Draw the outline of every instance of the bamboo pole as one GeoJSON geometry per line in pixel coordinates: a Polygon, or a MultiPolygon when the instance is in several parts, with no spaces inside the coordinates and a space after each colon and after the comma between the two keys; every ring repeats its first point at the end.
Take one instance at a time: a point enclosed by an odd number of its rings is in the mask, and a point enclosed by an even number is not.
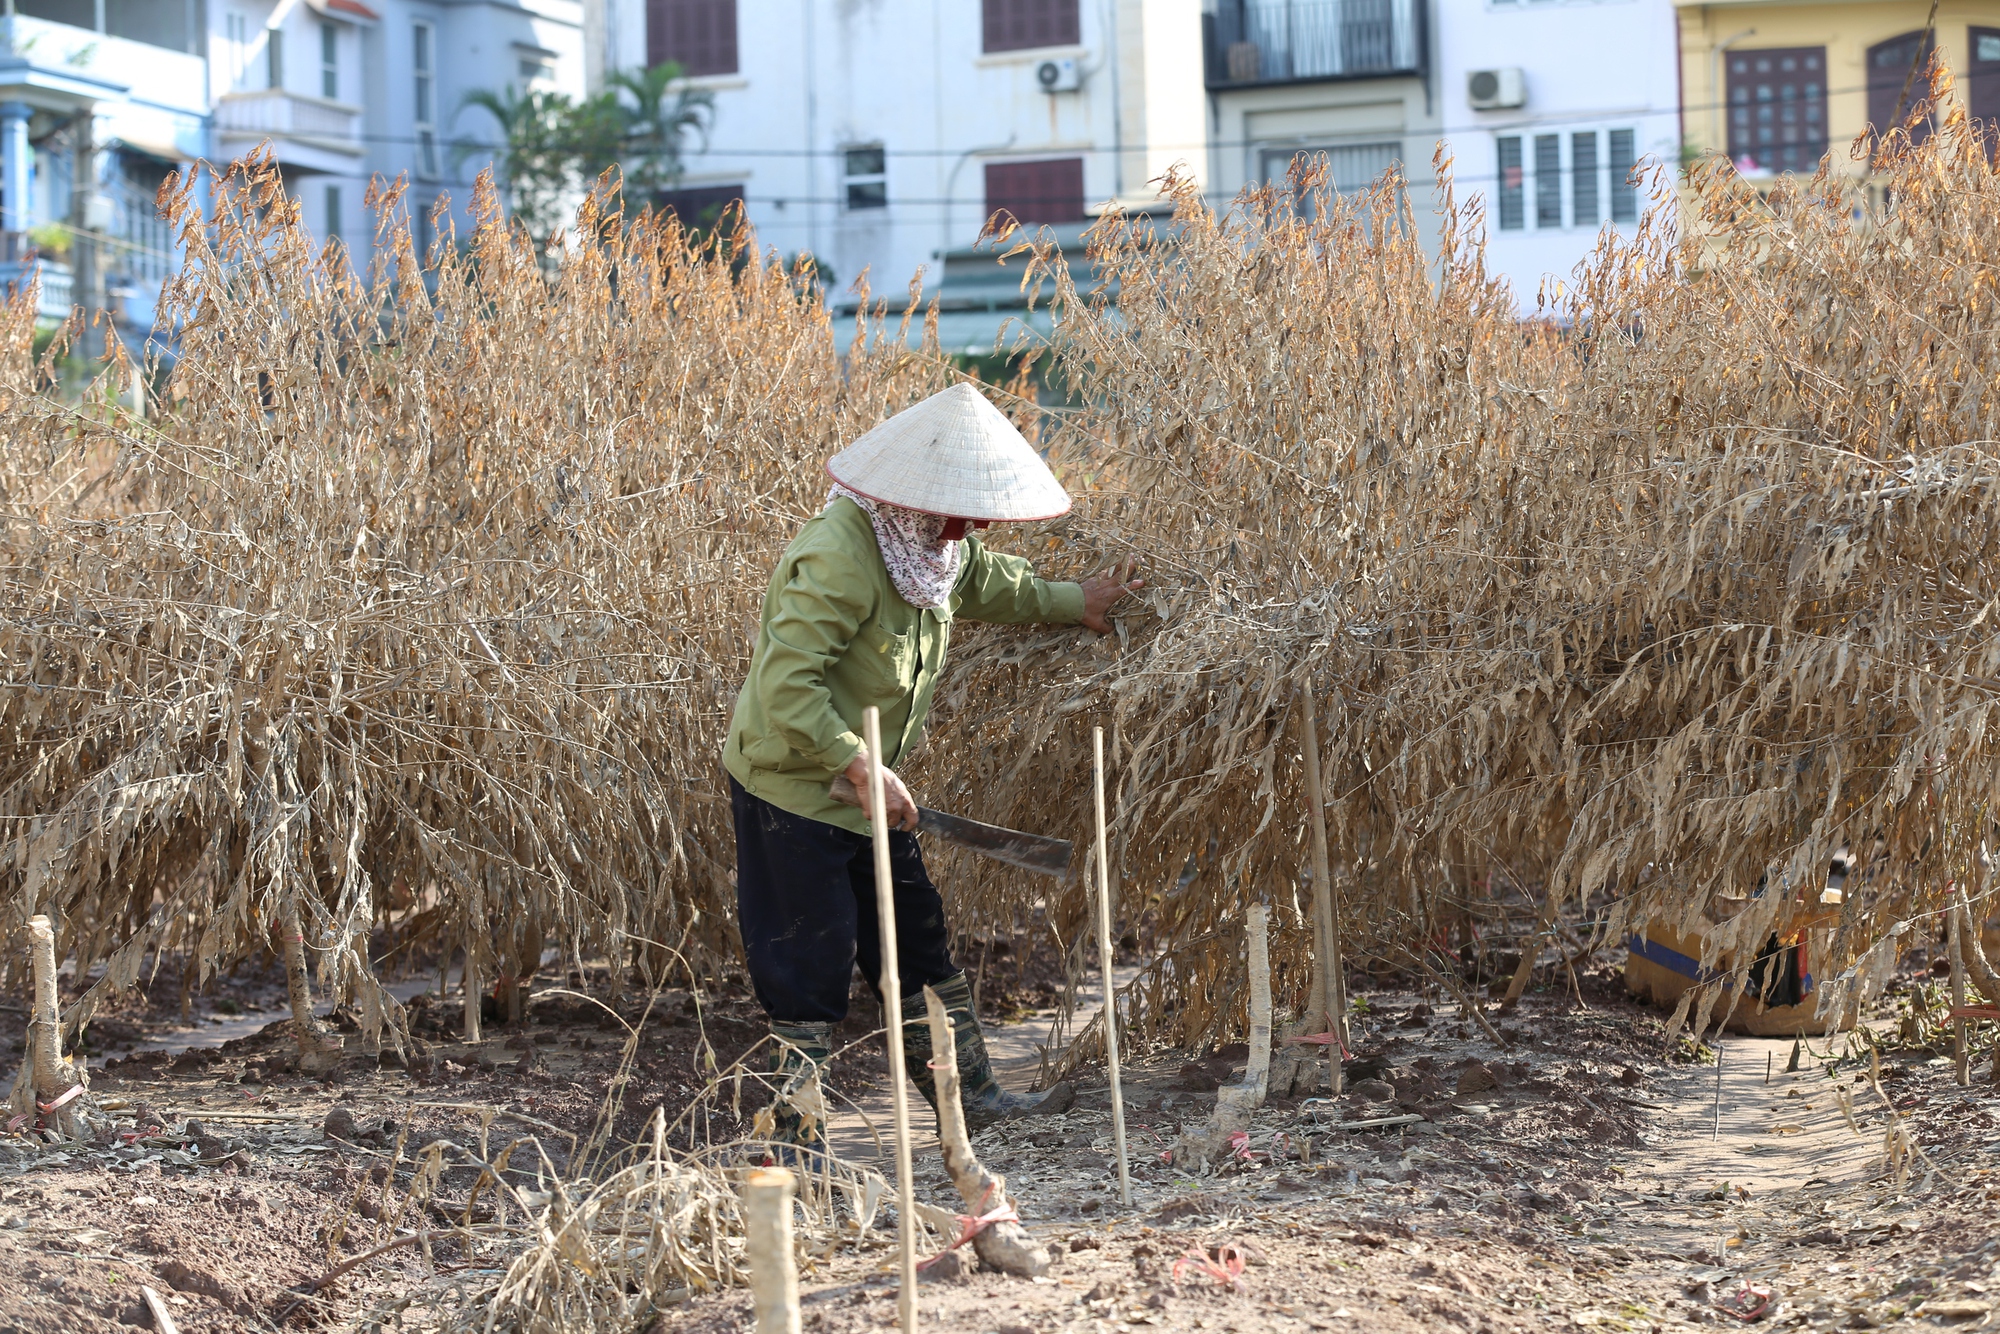
{"type": "Polygon", "coordinates": [[[876,900],[880,934],[881,966],[878,984],[886,1018],[894,1126],[898,1197],[899,1266],[899,1324],[905,1334],[913,1334],[917,1327],[916,1298],[916,1225],[909,1108],[904,1053],[894,899],[885,804],[879,709],[871,705],[864,712],[864,738],[868,753],[868,783],[874,858],[876,900]]]}
{"type": "Polygon", "coordinates": [[[1249,1043],[1245,1082],[1254,1089],[1254,1105],[1262,1106],[1268,1093],[1273,1018],[1268,939],[1269,905],[1255,904],[1247,909],[1247,945],[1250,988],[1249,1043]]]}
{"type": "Polygon", "coordinates": [[[743,1197],[756,1334],[801,1334],[801,1321],[797,1273],[793,1247],[792,1204],[795,1180],[791,1172],[782,1168],[753,1169],[746,1181],[743,1197]]]}
{"type": "Polygon", "coordinates": [[[34,1002],[28,1028],[33,1107],[22,1110],[44,1110],[45,1122],[68,1138],[76,1138],[82,1130],[80,1085],[87,1083],[73,1061],[61,1054],[61,1029],[54,930],[47,915],[37,915],[28,922],[34,1002]]]}
{"type": "Polygon", "coordinates": [[[288,895],[283,902],[279,922],[289,1004],[292,1014],[296,1038],[302,1048],[308,1045],[316,1027],[309,969],[304,947],[302,923],[295,900],[288,895]]]}
{"type": "MultiPolygon", "coordinates": [[[[940,1145],[945,1166],[971,1216],[978,1218],[1015,1211],[1003,1178],[990,1172],[979,1161],[971,1146],[960,1099],[961,1084],[956,1059],[954,1025],[940,997],[927,985],[924,990],[932,1046],[940,1145]]],[[[1049,1269],[1050,1253],[1030,1236],[1016,1217],[1002,1217],[986,1225],[972,1237],[972,1245],[982,1264],[999,1271],[1033,1279],[1049,1269]]]]}
{"type": "Polygon", "coordinates": [[[482,1040],[481,1023],[481,1001],[483,986],[478,967],[482,890],[476,884],[472,890],[466,916],[466,930],[462,976],[463,992],[463,1040],[468,1043],[476,1043],[482,1040]]]}
{"type": "Polygon", "coordinates": [[[1317,1030],[1333,1034],[1337,1044],[1329,1049],[1333,1093],[1342,1092],[1341,1060],[1348,1046],[1342,951],[1338,930],[1327,842],[1323,784],[1313,689],[1309,681],[1301,693],[1308,811],[1312,842],[1313,890],[1316,948],[1314,1000],[1325,1026],[1317,1030]]]}
{"type": "Polygon", "coordinates": [[[158,1334],[179,1334],[178,1327],[168,1307],[156,1289],[148,1285],[141,1285],[141,1293],[158,1334]]]}
{"type": "MultiPolygon", "coordinates": [[[[1962,915],[1957,910],[1955,890],[1946,916],[1950,974],[1950,1004],[1953,1012],[1965,1008],[1966,976],[1964,934],[1961,928],[1962,915]]],[[[1969,1058],[1966,1020],[1961,1016],[1953,1020],[1954,1080],[1960,1086],[1969,1086],[1969,1058]]]]}
{"type": "Polygon", "coordinates": [[[1132,1201],[1117,1031],[1116,990],[1114,978],[1105,783],[1104,742],[1103,727],[1094,727],[1095,860],[1096,864],[1100,958],[1104,989],[1103,1018],[1114,1139],[1122,1207],[1130,1208],[1132,1201]]]}

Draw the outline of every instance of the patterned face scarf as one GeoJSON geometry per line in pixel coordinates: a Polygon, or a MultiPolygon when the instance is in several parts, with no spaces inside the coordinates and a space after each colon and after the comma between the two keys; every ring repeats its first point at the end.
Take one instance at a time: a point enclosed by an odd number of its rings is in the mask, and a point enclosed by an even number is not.
{"type": "Polygon", "coordinates": [[[869,516],[885,566],[897,591],[909,604],[920,608],[945,606],[959,574],[962,556],[961,543],[943,537],[949,518],[874,501],[836,483],[828,494],[827,503],[842,496],[854,502],[869,516]]]}

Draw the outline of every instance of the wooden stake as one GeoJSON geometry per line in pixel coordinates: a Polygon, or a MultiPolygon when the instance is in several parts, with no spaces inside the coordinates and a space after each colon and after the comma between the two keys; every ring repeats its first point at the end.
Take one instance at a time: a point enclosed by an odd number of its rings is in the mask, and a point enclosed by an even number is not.
{"type": "Polygon", "coordinates": [[[1255,904],[1247,908],[1247,956],[1250,986],[1249,1005],[1249,1044],[1245,1082],[1254,1089],[1254,1105],[1263,1106],[1268,1090],[1272,1031],[1272,1004],[1268,939],[1269,905],[1255,904]]]}
{"type": "Polygon", "coordinates": [[[481,996],[483,988],[478,969],[478,928],[480,923],[481,889],[475,884],[472,890],[466,918],[466,934],[462,975],[463,992],[463,1040],[469,1043],[481,1042],[481,996]]]}
{"type": "MultiPolygon", "coordinates": [[[[1947,915],[1947,933],[1950,968],[1950,986],[1951,1008],[1955,1011],[1965,1007],[1965,961],[1964,934],[1954,892],[1947,915]]],[[[1955,1082],[1961,1086],[1969,1085],[1969,1056],[1965,1019],[1961,1017],[1953,1021],[1955,1082]]]]}
{"type": "Polygon", "coordinates": [[[1103,727],[1094,727],[1095,859],[1096,863],[1100,957],[1104,991],[1103,1020],[1115,1148],[1122,1206],[1129,1209],[1132,1204],[1117,1032],[1116,993],[1113,970],[1112,919],[1109,876],[1103,727]]]}
{"type": "Polygon", "coordinates": [[[880,933],[881,970],[878,982],[887,1023],[897,1175],[900,1289],[899,1294],[900,1328],[907,1334],[913,1334],[917,1327],[916,1294],[916,1227],[910,1122],[903,1040],[896,926],[881,751],[879,708],[870,705],[864,712],[864,738],[868,753],[868,778],[874,858],[876,899],[880,933]]]}
{"type": "Polygon", "coordinates": [[[1512,978],[1501,1006],[1502,1015],[1513,1012],[1532,977],[1544,936],[1550,935],[1558,913],[1558,901],[1555,887],[1551,884],[1531,935],[1523,942],[1520,961],[1512,978]]]}
{"type": "Polygon", "coordinates": [[[297,1039],[303,1048],[316,1027],[308,966],[304,949],[302,924],[295,901],[287,896],[280,911],[279,923],[289,1002],[297,1039]]]}
{"type": "Polygon", "coordinates": [[[793,1246],[792,1203],[795,1181],[793,1174],[781,1167],[751,1170],[744,1188],[746,1239],[757,1334],[801,1334],[801,1320],[797,1272],[793,1246]]]}
{"type": "Polygon", "coordinates": [[[1718,1033],[1715,1044],[1717,1069],[1714,1098],[1712,1142],[1719,1140],[1720,1107],[1722,1092],[1722,1079],[1723,1047],[1718,1033]]]}
{"type": "Polygon", "coordinates": [[[1313,899],[1317,964],[1313,988],[1318,1017],[1327,1021],[1318,1031],[1334,1033],[1338,1045],[1328,1050],[1332,1071],[1332,1093],[1342,1092],[1341,1061],[1349,1044],[1341,942],[1338,931],[1327,841],[1323,786],[1313,689],[1309,681],[1301,693],[1304,740],[1306,793],[1312,845],[1313,899]]]}
{"type": "Polygon", "coordinates": [[[178,1328],[167,1306],[157,1291],[149,1285],[141,1285],[142,1296],[159,1334],[179,1334],[178,1328]]]}
{"type": "Polygon", "coordinates": [[[20,1109],[26,1111],[52,1108],[47,1123],[70,1139],[82,1133],[82,1094],[72,1091],[85,1081],[72,1060],[63,1057],[61,1050],[61,1029],[54,933],[49,917],[39,914],[28,921],[34,1001],[28,1028],[33,1106],[20,1109]]]}
{"type": "MultiPolygon", "coordinates": [[[[955,1055],[954,1025],[940,997],[927,985],[924,990],[932,1047],[940,1145],[947,1172],[972,1217],[982,1217],[1014,1205],[1003,1178],[992,1174],[979,1162],[971,1146],[960,1099],[961,1083],[955,1055]]],[[[1031,1237],[1019,1221],[1010,1219],[996,1221],[975,1234],[971,1244],[984,1266],[1031,1279],[1044,1273],[1050,1265],[1050,1254],[1031,1237]]]]}

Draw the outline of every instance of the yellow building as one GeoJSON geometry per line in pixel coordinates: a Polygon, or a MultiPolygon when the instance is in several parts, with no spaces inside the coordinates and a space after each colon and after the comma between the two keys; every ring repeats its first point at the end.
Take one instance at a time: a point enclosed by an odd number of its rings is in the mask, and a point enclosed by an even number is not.
{"type": "Polygon", "coordinates": [[[1928,0],[1815,0],[1803,4],[1774,0],[1675,0],[1680,34],[1683,144],[1691,152],[1725,151],[1746,176],[1813,171],[1830,150],[1835,171],[1862,175],[1864,166],[1849,157],[1849,146],[1868,124],[1883,128],[1928,92],[1922,74],[1909,73],[1935,47],[1941,54],[1971,115],[2000,121],[2000,0],[1942,0],[1927,43],[1928,0]]]}

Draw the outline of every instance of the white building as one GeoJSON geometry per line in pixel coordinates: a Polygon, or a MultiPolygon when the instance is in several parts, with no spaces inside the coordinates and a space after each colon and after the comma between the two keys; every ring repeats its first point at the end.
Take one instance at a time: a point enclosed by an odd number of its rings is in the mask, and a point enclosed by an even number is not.
{"type": "Polygon", "coordinates": [[[601,66],[629,68],[676,60],[716,101],[713,141],[689,157],[682,186],[661,201],[688,219],[711,217],[729,201],[741,200],[762,247],[788,255],[808,251],[829,267],[843,292],[865,270],[876,293],[899,298],[920,270],[935,287],[946,254],[970,246],[993,211],[1006,209],[1023,223],[1075,228],[1109,200],[1152,201],[1154,180],[1178,162],[1202,179],[1207,158],[1200,0],[603,0],[601,66]]]}
{"type": "Polygon", "coordinates": [[[429,211],[440,193],[450,194],[454,220],[462,225],[473,179],[493,154],[467,145],[498,143],[501,131],[485,111],[464,106],[468,92],[542,88],[583,95],[583,0],[209,0],[208,45],[216,159],[234,159],[269,141],[309,226],[320,236],[340,238],[360,260],[372,245],[372,221],[363,203],[371,178],[407,178],[420,241],[428,244],[429,211]]]}
{"type": "Polygon", "coordinates": [[[866,270],[875,292],[899,300],[916,274],[934,294],[945,275],[948,346],[991,345],[1016,280],[967,249],[996,210],[1056,230],[1067,246],[1107,201],[1148,205],[1158,177],[1180,164],[1223,206],[1246,184],[1281,180],[1298,153],[1325,154],[1340,189],[1362,188],[1399,163],[1411,179],[1418,225],[1430,228],[1429,159],[1441,138],[1455,158],[1459,188],[1486,200],[1490,262],[1532,312],[1545,277],[1565,278],[1606,226],[1631,228],[1644,199],[1625,184],[1631,163],[1678,159],[1676,35],[1670,0],[717,0],[0,0],[0,263],[37,251],[75,262],[44,265],[46,309],[107,303],[142,332],[174,255],[151,201],[168,169],[203,159],[221,163],[269,142],[310,227],[364,257],[374,238],[364,200],[371,177],[406,177],[422,244],[432,202],[448,193],[461,231],[475,173],[490,160],[500,127],[465,100],[473,90],[544,89],[581,99],[614,73],[677,60],[715,101],[711,141],[693,145],[681,185],[656,201],[699,224],[739,199],[765,249],[811,253],[833,272],[837,296],[866,270]],[[50,222],[66,223],[77,243],[64,251],[50,222]]]}
{"type": "Polygon", "coordinates": [[[489,115],[464,103],[474,89],[542,88],[584,96],[584,0],[0,0],[0,282],[18,280],[31,254],[42,264],[45,314],[66,315],[71,303],[112,308],[131,337],[150,328],[161,283],[175,266],[173,238],[154,212],[154,194],[169,170],[203,161],[224,163],[268,142],[309,227],[321,237],[339,237],[362,264],[374,244],[373,221],[363,204],[371,178],[407,176],[420,242],[429,243],[429,207],[448,192],[455,222],[463,223],[473,180],[500,134],[489,115]]]}
{"type": "Polygon", "coordinates": [[[160,282],[173,267],[172,240],[154,214],[153,196],[171,166],[207,151],[208,107],[198,7],[192,0],[7,0],[0,17],[0,281],[19,278],[23,260],[39,247],[75,261],[77,284],[67,261],[46,267],[42,307],[47,314],[67,314],[73,297],[101,307],[107,299],[130,320],[147,325],[160,282]],[[47,224],[59,222],[85,237],[81,244],[47,224]]]}
{"type": "Polygon", "coordinates": [[[1413,187],[1418,228],[1428,236],[1435,224],[1428,202],[1431,161],[1440,122],[1433,53],[1434,27],[1429,0],[1205,0],[1206,83],[1210,102],[1211,158],[1216,203],[1224,204],[1246,185],[1286,182],[1296,158],[1324,156],[1334,187],[1344,193],[1371,187],[1391,168],[1400,167],[1413,187]]]}
{"type": "Polygon", "coordinates": [[[1677,27],[1671,0],[1437,0],[1437,92],[1460,197],[1478,194],[1485,203],[1488,270],[1510,280],[1524,314],[1534,313],[1547,281],[1551,298],[1596,245],[1605,226],[1629,235],[1649,202],[1650,189],[1627,184],[1632,166],[1678,168],[1681,139],[1677,27]]]}

